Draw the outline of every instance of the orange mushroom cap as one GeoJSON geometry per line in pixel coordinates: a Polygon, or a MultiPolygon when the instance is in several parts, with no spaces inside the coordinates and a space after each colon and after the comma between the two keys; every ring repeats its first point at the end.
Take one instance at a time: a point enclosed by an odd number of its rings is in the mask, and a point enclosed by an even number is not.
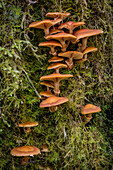
{"type": "Polygon", "coordinates": [[[51,91],[44,91],[40,92],[41,97],[42,96],[49,97],[54,96],[53,92],[52,94],[51,91]]]}
{"type": "Polygon", "coordinates": [[[57,28],[61,29],[65,28],[68,29],[70,34],[72,34],[74,29],[77,27],[85,24],[84,22],[78,22],[68,21],[70,22],[63,23],[57,28]]]}
{"type": "Polygon", "coordinates": [[[68,98],[64,97],[60,97],[52,96],[48,98],[40,103],[40,108],[46,107],[50,107],[59,105],[64,103],[68,101],[68,98]]]}
{"type": "Polygon", "coordinates": [[[17,126],[22,127],[31,127],[39,125],[38,124],[38,122],[28,122],[24,123],[21,123],[17,126]]]}
{"type": "Polygon", "coordinates": [[[102,32],[104,31],[97,29],[81,29],[74,32],[75,37],[76,35],[77,40],[83,38],[92,36],[100,34],[104,33],[102,32]]]}
{"type": "Polygon", "coordinates": [[[83,51],[83,55],[89,53],[89,52],[93,52],[97,51],[97,48],[93,47],[88,47],[83,51]]]}
{"type": "Polygon", "coordinates": [[[78,59],[82,59],[83,58],[83,54],[81,52],[75,51],[68,51],[66,52],[61,52],[57,55],[60,56],[69,58],[78,59]]]}
{"type": "Polygon", "coordinates": [[[71,13],[67,13],[55,12],[50,12],[46,14],[46,17],[55,18],[60,18],[64,19],[67,18],[70,14],[71,13]]]}
{"type": "Polygon", "coordinates": [[[43,76],[39,79],[42,81],[44,80],[48,80],[55,81],[53,80],[57,79],[61,80],[67,78],[72,77],[74,76],[70,74],[66,74],[54,73],[54,74],[43,76]]]}
{"type": "Polygon", "coordinates": [[[88,104],[86,105],[85,105],[81,111],[81,114],[86,115],[84,114],[96,113],[101,111],[101,108],[96,106],[92,104],[88,104]]]}
{"type": "Polygon", "coordinates": [[[43,42],[39,43],[39,46],[43,46],[52,47],[50,46],[56,47],[57,46],[62,47],[62,46],[59,42],[55,41],[46,41],[48,42],[43,42]]]}
{"type": "Polygon", "coordinates": [[[39,84],[47,86],[48,87],[54,88],[54,85],[52,81],[46,81],[42,82],[39,84]]]}
{"type": "Polygon", "coordinates": [[[63,59],[65,58],[55,56],[53,57],[52,58],[47,61],[49,62],[57,62],[65,60],[63,59]]]}
{"type": "Polygon", "coordinates": [[[60,68],[58,69],[62,68],[66,68],[68,66],[66,64],[60,63],[55,63],[51,65],[46,69],[48,70],[53,69],[55,69],[60,68]]]}
{"type": "Polygon", "coordinates": [[[62,21],[63,20],[59,18],[59,19],[54,20],[50,20],[36,21],[34,22],[29,25],[29,28],[35,28],[44,29],[45,35],[48,35],[49,33],[49,28],[54,25],[62,21]]]}
{"type": "Polygon", "coordinates": [[[31,156],[35,155],[40,154],[40,149],[36,148],[38,147],[32,146],[19,146],[21,147],[17,147],[11,150],[11,155],[16,156],[31,156]]]}

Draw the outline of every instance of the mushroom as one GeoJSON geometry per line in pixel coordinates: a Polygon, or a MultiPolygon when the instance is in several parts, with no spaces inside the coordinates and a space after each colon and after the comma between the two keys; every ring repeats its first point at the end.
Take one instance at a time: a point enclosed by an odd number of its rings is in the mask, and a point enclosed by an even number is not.
{"type": "Polygon", "coordinates": [[[84,58],[87,59],[87,55],[88,53],[97,51],[97,48],[93,47],[87,47],[83,52],[84,58]]]}
{"type": "Polygon", "coordinates": [[[52,58],[47,61],[49,62],[59,62],[64,60],[64,58],[55,56],[53,57],[52,58]]]}
{"type": "Polygon", "coordinates": [[[22,127],[24,128],[24,132],[27,133],[29,133],[31,131],[31,127],[37,126],[38,124],[38,122],[28,122],[24,123],[21,123],[17,126],[22,127]]]}
{"type": "Polygon", "coordinates": [[[73,77],[73,75],[69,74],[64,74],[54,73],[54,74],[43,76],[40,78],[41,81],[46,80],[53,81],[54,83],[54,87],[55,85],[54,90],[55,95],[59,95],[60,92],[59,87],[59,82],[64,79],[66,78],[73,77]]]}
{"type": "Polygon", "coordinates": [[[66,64],[67,64],[69,69],[72,69],[73,67],[73,59],[82,59],[83,58],[83,54],[81,52],[75,51],[69,51],[65,52],[62,52],[57,55],[59,56],[66,57],[70,59],[66,60],[66,64]]]}
{"type": "Polygon", "coordinates": [[[45,37],[48,41],[49,40],[54,39],[60,41],[60,42],[62,45],[62,49],[61,49],[64,53],[66,50],[66,49],[68,46],[71,40],[72,43],[75,43],[76,41],[76,36],[66,33],[57,33],[59,34],[49,35],[45,37]]]}
{"type": "Polygon", "coordinates": [[[42,21],[38,21],[34,22],[29,25],[29,28],[35,28],[44,29],[45,35],[45,36],[49,35],[49,30],[51,26],[53,26],[58,23],[62,21],[62,19],[58,18],[60,19],[52,20],[47,20],[47,19],[42,21]]]}
{"type": "Polygon", "coordinates": [[[48,67],[47,70],[54,69],[55,69],[56,72],[54,73],[59,73],[59,69],[62,68],[66,68],[68,66],[66,64],[60,63],[54,63],[48,67]]]}
{"type": "Polygon", "coordinates": [[[49,97],[54,96],[53,92],[52,94],[51,91],[43,91],[39,93],[41,94],[40,95],[45,97],[49,97]]]}
{"type": "Polygon", "coordinates": [[[59,18],[63,19],[67,18],[70,14],[71,13],[67,13],[55,12],[50,12],[46,14],[46,17],[55,18],[53,19],[59,18]]]}
{"type": "Polygon", "coordinates": [[[64,29],[62,28],[68,29],[70,34],[73,34],[73,30],[77,27],[85,24],[84,22],[78,22],[68,21],[70,22],[63,23],[57,28],[60,29],[64,29]]]}
{"type": "MultiPolygon", "coordinates": [[[[96,113],[101,111],[100,107],[98,107],[92,104],[89,104],[85,105],[83,108],[82,106],[81,113],[84,117],[84,119],[87,119],[85,120],[86,122],[89,121],[92,117],[92,113],[96,113]],[[88,120],[88,118],[89,118],[89,119],[88,120]]],[[[83,117],[82,116],[82,118],[83,118],[83,117]]]]}
{"type": "Polygon", "coordinates": [[[46,81],[42,82],[39,84],[47,86],[47,91],[50,91],[49,87],[52,88],[54,88],[54,83],[51,81],[46,81]]]}
{"type": "Polygon", "coordinates": [[[68,101],[68,98],[64,97],[50,96],[52,97],[50,97],[46,99],[40,103],[40,108],[49,107],[50,112],[58,110],[57,109],[57,107],[56,106],[64,103],[68,101]],[[55,110],[54,108],[55,105],[55,110]],[[52,108],[52,109],[51,110],[51,108],[52,108]]]}
{"type": "Polygon", "coordinates": [[[19,146],[21,147],[17,147],[11,150],[11,155],[16,156],[20,156],[18,157],[23,156],[21,164],[23,165],[27,165],[29,157],[27,156],[33,156],[34,155],[41,154],[40,151],[41,150],[34,146],[19,146]]]}
{"type": "Polygon", "coordinates": [[[79,49],[77,50],[81,51],[85,50],[85,49],[87,45],[87,41],[88,37],[100,34],[104,33],[102,32],[104,31],[97,29],[81,29],[74,32],[75,37],[76,35],[77,41],[82,38],[82,44],[77,44],[79,45],[79,49]]]}
{"type": "Polygon", "coordinates": [[[40,46],[44,46],[52,48],[51,49],[51,51],[49,53],[53,55],[57,55],[57,50],[54,48],[58,46],[62,48],[62,46],[59,42],[55,41],[48,41],[46,42],[42,42],[38,45],[40,46]]]}

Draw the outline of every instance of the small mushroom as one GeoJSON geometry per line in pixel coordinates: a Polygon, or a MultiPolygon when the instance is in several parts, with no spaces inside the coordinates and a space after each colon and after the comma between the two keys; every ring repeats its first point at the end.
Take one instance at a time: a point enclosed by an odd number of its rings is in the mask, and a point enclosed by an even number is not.
{"type": "Polygon", "coordinates": [[[96,113],[101,111],[100,107],[98,107],[92,104],[89,104],[85,105],[83,108],[82,106],[81,112],[82,116],[83,114],[82,119],[84,119],[87,124],[89,120],[92,119],[92,113],[96,113]]]}
{"type": "Polygon", "coordinates": [[[52,58],[47,61],[49,62],[59,62],[64,60],[64,58],[55,56],[53,57],[52,58]]]}
{"type": "Polygon", "coordinates": [[[53,26],[58,23],[62,21],[62,19],[58,18],[60,19],[52,20],[48,20],[38,21],[34,22],[29,25],[29,28],[35,28],[44,29],[45,35],[45,36],[49,35],[49,30],[51,26],[53,26]]]}
{"type": "Polygon", "coordinates": [[[73,34],[73,30],[79,26],[86,24],[83,22],[78,22],[68,21],[70,22],[62,23],[58,28],[60,29],[64,29],[62,28],[68,29],[70,34],[73,34]]]}
{"type": "Polygon", "coordinates": [[[76,41],[76,36],[66,33],[57,33],[59,34],[49,35],[45,37],[48,41],[49,40],[54,39],[60,41],[60,42],[62,45],[62,49],[61,49],[64,53],[66,50],[66,49],[68,46],[70,42],[75,43],[76,41]]]}
{"type": "MultiPolygon", "coordinates": [[[[40,108],[49,107],[50,108],[50,112],[55,111],[57,111],[52,109],[51,111],[51,107],[55,106],[57,106],[64,103],[68,101],[68,98],[64,97],[50,96],[52,97],[50,97],[46,99],[40,103],[40,108]]],[[[58,107],[56,107],[56,108],[57,108],[58,107]]]]}
{"type": "Polygon", "coordinates": [[[87,59],[87,55],[88,53],[97,51],[97,48],[93,47],[88,47],[83,51],[84,59],[87,59]]]}
{"type": "Polygon", "coordinates": [[[68,51],[66,52],[62,52],[58,54],[58,56],[67,57],[68,59],[67,61],[66,59],[66,64],[67,64],[69,69],[72,69],[73,67],[73,59],[82,59],[83,58],[83,54],[81,52],[75,51],[68,51]]]}
{"type": "Polygon", "coordinates": [[[64,74],[54,73],[54,74],[43,76],[40,78],[41,81],[46,80],[53,81],[54,83],[54,87],[55,85],[54,90],[55,95],[59,95],[60,91],[59,89],[59,85],[60,81],[66,78],[73,77],[73,75],[69,74],[64,74]]]}
{"type": "Polygon", "coordinates": [[[76,64],[80,64],[88,60],[87,58],[82,58],[84,59],[76,60],[75,61],[76,64]]]}
{"type": "Polygon", "coordinates": [[[50,97],[55,95],[50,91],[43,91],[39,93],[41,94],[39,95],[46,97],[50,97]]]}
{"type": "Polygon", "coordinates": [[[47,70],[54,69],[55,69],[55,73],[59,73],[59,69],[62,68],[67,68],[67,65],[62,63],[54,63],[48,67],[47,70]]]}
{"type": "Polygon", "coordinates": [[[38,122],[28,122],[24,123],[21,123],[17,126],[22,127],[24,128],[24,132],[27,133],[29,133],[31,131],[31,127],[37,126],[38,124],[38,122]]]}
{"type": "Polygon", "coordinates": [[[70,13],[66,13],[56,12],[50,12],[46,14],[46,18],[47,17],[56,19],[57,18],[65,19],[66,18],[70,15],[70,13]]]}
{"type": "Polygon", "coordinates": [[[41,46],[50,47],[51,49],[51,51],[49,53],[53,55],[57,55],[57,49],[56,51],[55,47],[59,47],[58,46],[62,48],[62,46],[59,42],[55,41],[48,41],[46,42],[42,42],[38,45],[41,46]]]}
{"type": "Polygon", "coordinates": [[[56,28],[58,27],[54,27],[52,28],[51,28],[49,33],[50,35],[58,33],[65,32],[63,30],[56,28]]]}
{"type": "Polygon", "coordinates": [[[21,164],[26,166],[28,162],[29,157],[27,156],[32,156],[36,155],[41,154],[40,151],[41,150],[34,146],[19,146],[21,147],[17,147],[11,150],[11,155],[16,156],[17,156],[21,157],[19,156],[23,157],[22,160],[21,164]]]}
{"type": "Polygon", "coordinates": [[[50,88],[54,88],[54,83],[51,81],[46,81],[42,82],[39,84],[47,86],[47,91],[50,91],[49,87],[50,88]]]}
{"type": "Polygon", "coordinates": [[[79,49],[77,50],[82,51],[84,51],[85,50],[87,45],[87,41],[88,37],[100,34],[104,33],[103,32],[102,30],[94,29],[82,29],[75,31],[74,34],[75,35],[77,39],[76,38],[77,41],[76,42],[80,39],[82,38],[82,44],[77,44],[79,45],[79,49]]]}

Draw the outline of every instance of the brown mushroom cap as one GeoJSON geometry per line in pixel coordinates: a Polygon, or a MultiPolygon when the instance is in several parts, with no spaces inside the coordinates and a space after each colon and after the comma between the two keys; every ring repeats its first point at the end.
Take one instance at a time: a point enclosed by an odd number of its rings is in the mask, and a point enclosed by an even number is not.
{"type": "Polygon", "coordinates": [[[59,34],[49,35],[45,37],[47,40],[54,39],[60,41],[62,45],[62,41],[70,40],[72,43],[76,42],[76,36],[66,33],[57,33],[59,34]]]}
{"type": "Polygon", "coordinates": [[[101,111],[102,110],[98,107],[92,104],[88,104],[86,105],[85,105],[81,111],[81,114],[86,115],[84,114],[96,113],[101,111]]]}
{"type": "Polygon", "coordinates": [[[93,52],[97,51],[97,48],[93,47],[88,47],[83,51],[83,55],[89,53],[89,52],[93,52]]]}
{"type": "Polygon", "coordinates": [[[57,55],[60,56],[69,58],[78,59],[82,59],[83,58],[83,54],[81,52],[75,51],[69,51],[65,52],[62,52],[57,55]]]}
{"type": "Polygon", "coordinates": [[[60,68],[58,69],[62,68],[66,68],[68,66],[66,64],[60,63],[55,63],[51,65],[46,69],[48,70],[53,69],[55,69],[60,68]]]}
{"type": "Polygon", "coordinates": [[[64,103],[68,101],[68,98],[64,97],[60,97],[52,96],[48,98],[40,103],[40,108],[46,107],[50,107],[59,105],[64,103]]]}
{"type": "Polygon", "coordinates": [[[29,25],[29,28],[35,28],[44,29],[45,35],[48,35],[49,33],[49,28],[54,25],[62,21],[62,19],[58,18],[60,19],[52,20],[48,20],[38,21],[34,22],[29,25]]]}
{"type": "Polygon", "coordinates": [[[65,60],[63,59],[65,58],[55,56],[53,57],[52,58],[47,61],[49,62],[57,62],[65,60]]]}
{"type": "Polygon", "coordinates": [[[55,81],[53,80],[57,79],[61,80],[67,78],[72,77],[74,76],[70,74],[66,74],[54,73],[54,74],[43,76],[39,79],[42,81],[44,80],[48,80],[55,81]]]}
{"type": "Polygon", "coordinates": [[[59,42],[55,41],[46,41],[48,42],[43,42],[39,43],[39,46],[43,46],[52,47],[50,46],[56,47],[57,46],[62,47],[62,46],[59,42]]]}
{"type": "Polygon", "coordinates": [[[70,22],[63,23],[57,28],[61,29],[65,28],[69,30],[69,34],[70,32],[72,34],[74,29],[77,27],[85,24],[84,22],[78,22],[68,21],[70,22]]]}
{"type": "Polygon", "coordinates": [[[48,87],[54,88],[54,85],[52,81],[46,81],[42,82],[39,84],[47,86],[48,87]]]}
{"type": "Polygon", "coordinates": [[[50,12],[46,14],[46,17],[55,18],[60,18],[64,19],[70,15],[70,13],[66,13],[56,12],[50,12]]]}
{"type": "Polygon", "coordinates": [[[42,96],[49,97],[54,96],[53,92],[52,94],[51,91],[44,91],[40,92],[41,97],[42,96]]]}
{"type": "Polygon", "coordinates": [[[38,122],[28,122],[24,123],[21,123],[17,126],[22,127],[31,127],[39,125],[38,124],[38,122]]]}
{"type": "Polygon", "coordinates": [[[11,150],[11,154],[14,156],[31,156],[35,155],[40,154],[40,151],[37,147],[33,146],[19,146],[21,147],[17,147],[11,150]]]}
{"type": "Polygon", "coordinates": [[[92,36],[100,34],[104,33],[102,32],[104,31],[97,29],[81,29],[74,32],[75,37],[76,35],[77,40],[83,38],[92,36]]]}
{"type": "Polygon", "coordinates": [[[62,46],[59,42],[55,41],[48,41],[46,42],[42,42],[38,45],[41,46],[50,47],[51,49],[51,51],[49,53],[53,55],[57,55],[57,50],[54,48],[58,46],[62,48],[62,46]]]}

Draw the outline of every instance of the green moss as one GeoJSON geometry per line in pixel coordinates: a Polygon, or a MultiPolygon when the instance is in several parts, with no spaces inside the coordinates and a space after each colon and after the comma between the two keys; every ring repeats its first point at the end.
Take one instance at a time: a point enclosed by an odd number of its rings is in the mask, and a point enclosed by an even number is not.
{"type": "MultiPolygon", "coordinates": [[[[112,81],[112,70],[113,66],[112,61],[111,26],[111,2],[107,0],[103,1],[96,0],[90,1],[71,1],[73,0],[55,1],[51,0],[47,1],[38,1],[34,5],[24,1],[4,1],[2,0],[0,4],[1,20],[2,24],[1,29],[0,41],[2,45],[0,48],[0,57],[1,61],[0,65],[1,85],[1,104],[0,111],[1,115],[0,130],[0,156],[0,168],[3,169],[25,169],[25,167],[20,166],[20,158],[11,156],[10,153],[11,149],[18,146],[27,145],[34,145],[40,148],[42,144],[48,144],[50,151],[50,153],[38,155],[30,159],[27,169],[38,169],[39,164],[43,166],[49,166],[55,169],[85,169],[112,169],[112,160],[111,156],[112,152],[112,101],[113,88],[112,81]],[[80,28],[101,29],[104,31],[103,35],[96,36],[88,38],[88,46],[94,46],[98,48],[97,52],[88,55],[89,62],[87,61],[81,65],[77,65],[71,70],[62,69],[61,73],[67,74],[65,73],[73,74],[74,77],[67,80],[62,80],[61,93],[59,95],[69,97],[69,102],[60,106],[56,112],[50,113],[48,108],[40,108],[39,106],[41,101],[39,93],[46,88],[40,85],[40,77],[44,75],[52,73],[52,71],[48,71],[46,70],[49,64],[47,61],[51,58],[48,48],[38,47],[38,44],[45,41],[43,30],[33,29],[29,29],[28,27],[31,22],[44,19],[47,12],[52,12],[54,11],[70,12],[71,14],[65,21],[73,20],[74,21],[83,21],[87,24],[80,28]],[[80,120],[81,118],[79,106],[87,104],[87,103],[91,103],[101,107],[102,112],[93,115],[93,119],[84,127],[80,120]],[[38,121],[40,124],[36,127],[32,128],[32,132],[26,135],[23,131],[24,130],[17,127],[18,123],[25,120],[38,121]]],[[[72,50],[76,49],[74,45],[70,45],[68,49],[72,50]]]]}

